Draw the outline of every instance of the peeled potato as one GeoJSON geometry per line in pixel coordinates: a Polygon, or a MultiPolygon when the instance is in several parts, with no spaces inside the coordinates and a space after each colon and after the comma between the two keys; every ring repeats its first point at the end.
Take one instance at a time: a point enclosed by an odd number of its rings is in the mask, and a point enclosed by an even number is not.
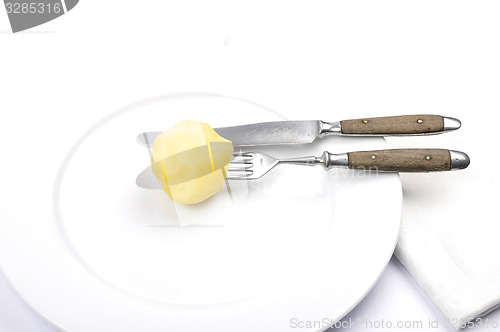
{"type": "Polygon", "coordinates": [[[221,137],[208,124],[195,121],[185,120],[180,122],[170,129],[159,135],[155,140],[152,152],[152,166],[153,172],[163,188],[171,197],[174,201],[185,204],[196,204],[209,198],[223,188],[234,149],[232,142],[221,137]]]}

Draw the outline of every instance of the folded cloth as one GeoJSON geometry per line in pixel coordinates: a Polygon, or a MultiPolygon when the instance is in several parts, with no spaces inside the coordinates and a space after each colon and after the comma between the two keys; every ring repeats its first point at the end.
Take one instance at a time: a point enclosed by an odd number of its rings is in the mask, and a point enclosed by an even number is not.
{"type": "Polygon", "coordinates": [[[399,240],[395,254],[400,261],[453,325],[457,329],[464,327],[468,321],[481,317],[500,307],[500,219],[498,195],[494,186],[500,183],[498,173],[492,174],[481,167],[481,154],[477,153],[476,158],[471,154],[471,166],[467,170],[449,173],[419,174],[401,174],[404,194],[403,217],[399,240]]]}

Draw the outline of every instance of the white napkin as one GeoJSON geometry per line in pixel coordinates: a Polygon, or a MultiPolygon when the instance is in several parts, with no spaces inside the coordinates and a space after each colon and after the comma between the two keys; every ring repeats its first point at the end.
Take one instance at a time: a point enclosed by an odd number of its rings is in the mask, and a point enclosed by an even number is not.
{"type": "Polygon", "coordinates": [[[406,146],[444,147],[467,152],[472,160],[467,170],[446,173],[420,174],[401,174],[404,194],[403,219],[396,256],[445,315],[452,325],[459,328],[472,319],[483,316],[500,306],[500,203],[498,191],[500,176],[494,165],[499,165],[500,158],[494,146],[494,123],[482,121],[487,114],[473,114],[464,112],[457,116],[463,120],[463,128],[456,132],[443,135],[412,140],[406,139],[389,139],[399,147],[406,146]]]}

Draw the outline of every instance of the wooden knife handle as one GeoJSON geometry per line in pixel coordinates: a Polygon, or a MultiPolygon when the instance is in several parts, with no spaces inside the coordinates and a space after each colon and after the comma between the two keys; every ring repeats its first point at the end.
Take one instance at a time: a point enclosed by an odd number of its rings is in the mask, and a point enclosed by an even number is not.
{"type": "Polygon", "coordinates": [[[354,120],[347,120],[341,121],[341,130],[342,134],[353,135],[413,135],[436,134],[458,129],[461,125],[459,120],[452,118],[435,115],[405,115],[401,116],[396,116],[358,119],[354,120]]]}
{"type": "Polygon", "coordinates": [[[402,172],[420,172],[443,171],[448,171],[452,169],[461,169],[466,168],[469,164],[469,158],[465,153],[443,149],[393,149],[389,150],[382,150],[370,151],[352,152],[348,153],[348,167],[355,169],[402,172]]]}

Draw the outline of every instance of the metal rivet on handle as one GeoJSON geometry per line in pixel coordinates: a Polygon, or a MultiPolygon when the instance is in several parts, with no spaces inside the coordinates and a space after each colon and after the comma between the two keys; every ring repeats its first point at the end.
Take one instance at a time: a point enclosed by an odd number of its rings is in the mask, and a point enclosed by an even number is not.
{"type": "Polygon", "coordinates": [[[424,158],[427,160],[431,160],[432,159],[430,155],[428,155],[424,158]]]}
{"type": "Polygon", "coordinates": [[[424,121],[422,119],[418,119],[417,122],[417,123],[422,124],[424,121]]]}
{"type": "Polygon", "coordinates": [[[373,160],[377,159],[376,158],[376,155],[372,155],[371,158],[373,160]]]}
{"type": "Polygon", "coordinates": [[[366,124],[370,121],[366,120],[361,121],[365,124],[366,124]]]}

